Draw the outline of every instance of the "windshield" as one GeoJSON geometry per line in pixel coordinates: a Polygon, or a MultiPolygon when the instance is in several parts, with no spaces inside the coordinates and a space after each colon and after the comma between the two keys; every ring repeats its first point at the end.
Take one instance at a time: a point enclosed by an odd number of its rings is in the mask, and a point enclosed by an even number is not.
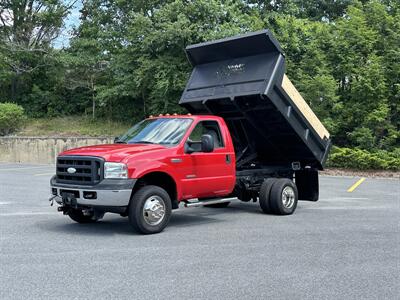
{"type": "Polygon", "coordinates": [[[179,143],[192,121],[192,119],[187,118],[159,118],[157,119],[150,119],[144,120],[139,123],[135,125],[130,129],[122,136],[118,140],[119,143],[126,143],[130,144],[139,143],[158,144],[167,145],[175,145],[179,143]]]}

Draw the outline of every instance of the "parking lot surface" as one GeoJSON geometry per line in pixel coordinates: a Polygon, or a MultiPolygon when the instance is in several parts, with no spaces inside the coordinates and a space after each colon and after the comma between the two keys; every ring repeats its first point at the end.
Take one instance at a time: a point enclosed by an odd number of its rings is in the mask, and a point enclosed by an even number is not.
{"type": "Polygon", "coordinates": [[[320,202],[300,201],[294,216],[277,216],[261,214],[258,203],[233,203],[227,208],[182,208],[174,212],[170,224],[163,233],[155,235],[138,235],[131,230],[127,219],[109,213],[99,223],[83,225],[75,223],[48,205],[49,179],[55,167],[44,165],[0,164],[0,299],[7,299],[186,299],[400,299],[400,185],[398,180],[368,178],[352,191],[347,191],[360,178],[342,177],[320,177],[320,202]]]}

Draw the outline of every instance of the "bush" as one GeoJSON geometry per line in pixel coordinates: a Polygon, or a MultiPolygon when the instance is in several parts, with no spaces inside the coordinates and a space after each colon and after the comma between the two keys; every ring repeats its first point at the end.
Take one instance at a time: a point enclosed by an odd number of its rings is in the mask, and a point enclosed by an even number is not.
{"type": "Polygon", "coordinates": [[[25,120],[24,109],[20,106],[16,104],[12,103],[0,103],[0,135],[7,135],[13,133],[19,129],[23,124],[25,120]]]}
{"type": "Polygon", "coordinates": [[[376,138],[375,138],[371,129],[363,127],[359,127],[349,134],[350,139],[354,144],[354,145],[364,149],[371,149],[376,143],[376,138]]]}
{"type": "Polygon", "coordinates": [[[356,148],[353,149],[349,148],[345,148],[333,147],[327,165],[329,167],[346,168],[363,170],[370,169],[376,169],[400,171],[400,150],[396,149],[391,152],[383,150],[379,150],[372,152],[367,151],[356,148]]]}

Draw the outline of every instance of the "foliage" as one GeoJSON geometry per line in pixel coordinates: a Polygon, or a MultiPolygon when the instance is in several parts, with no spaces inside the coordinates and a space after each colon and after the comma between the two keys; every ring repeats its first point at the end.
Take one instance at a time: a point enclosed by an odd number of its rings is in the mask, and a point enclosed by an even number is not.
{"type": "Polygon", "coordinates": [[[0,103],[0,135],[6,135],[11,134],[17,131],[24,124],[25,118],[24,109],[19,105],[12,103],[5,102],[7,103],[0,103]]]}
{"type": "Polygon", "coordinates": [[[0,66],[3,66],[0,76],[0,97],[24,104],[29,101],[28,99],[34,85],[47,89],[48,87],[41,87],[42,84],[46,86],[46,79],[52,78],[46,75],[46,69],[54,67],[54,61],[57,53],[52,49],[51,44],[58,36],[63,23],[64,18],[67,16],[72,4],[77,1],[51,0],[53,1],[41,0],[24,1],[14,0],[2,0],[0,7],[0,66]]]}
{"type": "Polygon", "coordinates": [[[354,148],[356,149],[334,147],[330,155],[328,163],[329,167],[357,169],[365,170],[366,169],[380,169],[389,170],[400,171],[400,149],[398,148],[392,152],[383,150],[379,150],[371,152],[370,151],[354,148]]]}
{"type": "Polygon", "coordinates": [[[262,28],[261,22],[256,20],[251,16],[242,13],[242,6],[236,1],[189,1],[178,0],[174,1],[157,1],[151,9],[143,9],[143,5],[138,6],[136,2],[89,1],[85,5],[86,17],[79,30],[79,38],[74,39],[72,45],[85,39],[91,40],[95,37],[96,41],[106,53],[101,57],[109,63],[103,71],[108,81],[99,80],[96,98],[98,103],[109,110],[116,106],[120,102],[130,101],[135,107],[136,112],[143,116],[150,113],[173,112],[183,111],[176,105],[190,72],[190,67],[185,56],[184,47],[189,44],[262,28]],[[117,13],[125,23],[121,23],[117,20],[108,17],[111,11],[117,13]],[[100,33],[91,29],[101,27],[107,29],[100,33]],[[103,6],[99,3],[107,4],[105,9],[97,9],[103,6]]]}
{"type": "Polygon", "coordinates": [[[81,12],[81,23],[73,30],[69,48],[53,49],[51,42],[60,32],[65,16],[69,13],[72,1],[54,0],[50,1],[38,0],[31,1],[5,0],[0,6],[0,77],[0,99],[9,99],[22,105],[31,117],[54,117],[68,115],[90,115],[94,118],[125,120],[138,119],[150,114],[183,112],[177,104],[191,70],[184,51],[187,45],[265,28],[271,29],[285,51],[287,74],[331,133],[335,146],[364,149],[376,154],[381,150],[394,151],[400,147],[400,2],[396,0],[327,0],[319,1],[285,0],[268,1],[254,0],[149,0],[85,0],[81,12]],[[16,16],[16,24],[3,19],[8,16],[16,16]]]}
{"type": "Polygon", "coordinates": [[[307,19],[319,21],[332,21],[344,15],[347,7],[355,1],[349,0],[321,0],[315,1],[293,0],[276,0],[272,1],[258,0],[246,0],[245,2],[261,11],[263,14],[267,14],[272,11],[278,14],[285,14],[293,16],[300,19],[307,19]]]}

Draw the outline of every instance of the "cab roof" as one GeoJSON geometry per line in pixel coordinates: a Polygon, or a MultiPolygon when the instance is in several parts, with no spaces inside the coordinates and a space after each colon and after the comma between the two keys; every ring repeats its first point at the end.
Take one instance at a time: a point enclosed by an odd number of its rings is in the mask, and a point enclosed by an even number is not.
{"type": "Polygon", "coordinates": [[[213,115],[205,115],[207,114],[201,115],[193,115],[189,113],[190,114],[167,114],[151,115],[147,118],[150,119],[169,118],[186,118],[184,119],[190,118],[194,120],[223,120],[223,118],[213,115]]]}

